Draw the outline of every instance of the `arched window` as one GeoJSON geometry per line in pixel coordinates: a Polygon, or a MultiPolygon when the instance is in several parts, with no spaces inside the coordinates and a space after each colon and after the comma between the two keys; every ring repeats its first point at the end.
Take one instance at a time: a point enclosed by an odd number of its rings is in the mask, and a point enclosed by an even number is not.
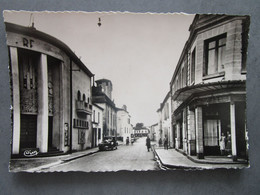
{"type": "Polygon", "coordinates": [[[77,100],[80,101],[81,99],[81,93],[78,89],[77,98],[77,100]]]}
{"type": "Polygon", "coordinates": [[[83,94],[83,100],[85,103],[86,98],[85,94],[83,94]]]}
{"type": "Polygon", "coordinates": [[[88,104],[90,100],[90,99],[88,96],[88,104]]]}

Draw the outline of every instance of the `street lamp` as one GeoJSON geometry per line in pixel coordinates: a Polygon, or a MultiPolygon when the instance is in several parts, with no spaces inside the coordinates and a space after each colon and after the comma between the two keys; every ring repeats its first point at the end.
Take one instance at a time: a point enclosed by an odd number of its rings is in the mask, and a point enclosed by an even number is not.
{"type": "Polygon", "coordinates": [[[99,22],[97,23],[100,28],[101,25],[101,18],[99,18],[99,22]]]}

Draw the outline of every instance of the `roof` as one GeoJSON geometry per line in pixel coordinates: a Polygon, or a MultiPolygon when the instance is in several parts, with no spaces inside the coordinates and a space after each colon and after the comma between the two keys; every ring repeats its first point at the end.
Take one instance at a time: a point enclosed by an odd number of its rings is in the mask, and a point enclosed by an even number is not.
{"type": "Polygon", "coordinates": [[[127,113],[129,113],[129,112],[122,108],[116,108],[118,112],[119,111],[123,111],[127,113]]]}
{"type": "Polygon", "coordinates": [[[170,90],[166,95],[163,101],[160,105],[160,108],[156,111],[158,112],[162,110],[165,103],[166,103],[170,96],[170,90]]]}
{"type": "Polygon", "coordinates": [[[157,126],[159,124],[157,123],[154,124],[150,126],[152,127],[153,126],[157,126]]]}
{"type": "Polygon", "coordinates": [[[5,22],[6,31],[8,32],[12,32],[25,35],[28,36],[34,37],[41,40],[52,44],[57,47],[63,51],[90,77],[94,76],[94,75],[83,63],[75,54],[66,44],[54,37],[50,35],[43,32],[37,30],[33,27],[27,27],[11,23],[5,22]]]}
{"type": "Polygon", "coordinates": [[[105,79],[101,79],[94,81],[97,83],[110,82],[112,84],[111,80],[105,79]]]}
{"type": "Polygon", "coordinates": [[[101,87],[94,87],[93,85],[92,90],[92,99],[93,103],[106,103],[113,107],[114,108],[116,108],[115,103],[104,93],[100,90],[98,89],[101,87]]]}
{"type": "Polygon", "coordinates": [[[98,105],[94,103],[93,104],[94,106],[102,110],[105,110],[103,108],[98,105]]]}

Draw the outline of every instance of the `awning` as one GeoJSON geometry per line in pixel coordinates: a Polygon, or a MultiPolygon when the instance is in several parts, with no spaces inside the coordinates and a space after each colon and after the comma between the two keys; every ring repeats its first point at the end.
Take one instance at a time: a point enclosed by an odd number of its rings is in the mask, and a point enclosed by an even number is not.
{"type": "Polygon", "coordinates": [[[239,81],[223,81],[208,83],[202,83],[195,85],[185,87],[180,89],[175,92],[173,96],[173,100],[178,101],[184,101],[188,99],[190,97],[195,94],[206,92],[212,92],[222,90],[226,90],[233,89],[231,90],[238,89],[245,89],[245,81],[237,80],[239,81]]]}

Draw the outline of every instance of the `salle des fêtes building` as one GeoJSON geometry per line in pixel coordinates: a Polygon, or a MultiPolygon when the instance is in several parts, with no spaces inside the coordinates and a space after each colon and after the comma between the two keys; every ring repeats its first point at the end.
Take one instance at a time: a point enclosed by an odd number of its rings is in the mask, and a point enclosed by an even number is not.
{"type": "Polygon", "coordinates": [[[72,152],[86,149],[90,147],[93,138],[91,117],[92,113],[92,100],[91,81],[93,74],[65,44],[53,37],[37,30],[33,27],[24,27],[6,22],[7,44],[9,52],[10,62],[11,93],[12,101],[12,126],[13,130],[12,139],[12,155],[15,156],[23,155],[25,150],[29,156],[31,151],[44,155],[72,152]]]}

